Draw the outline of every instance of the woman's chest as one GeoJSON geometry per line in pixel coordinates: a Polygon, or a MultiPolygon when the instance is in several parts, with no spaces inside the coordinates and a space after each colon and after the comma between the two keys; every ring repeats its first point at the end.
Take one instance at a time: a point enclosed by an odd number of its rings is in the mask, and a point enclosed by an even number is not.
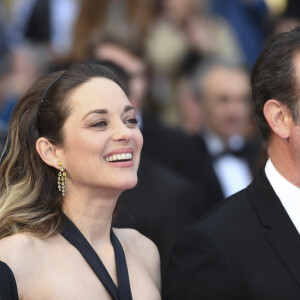
{"type": "MultiPolygon", "coordinates": [[[[113,299],[101,281],[77,249],[70,245],[66,247],[49,247],[37,252],[42,255],[36,255],[34,260],[29,263],[33,266],[27,270],[27,273],[22,274],[22,279],[17,280],[19,295],[20,299],[25,300],[43,299],[47,300],[58,299],[90,299],[98,299],[109,300],[113,299]]],[[[139,260],[133,259],[129,259],[128,268],[130,287],[133,299],[155,300],[160,298],[159,292],[152,278],[139,260]]],[[[117,270],[114,261],[114,256],[109,259],[101,259],[114,283],[118,286],[117,270]]]]}
{"type": "MultiPolygon", "coordinates": [[[[57,266],[53,266],[53,272],[43,273],[42,271],[39,276],[33,276],[32,278],[33,282],[24,289],[22,293],[25,297],[20,297],[21,300],[39,300],[37,299],[50,300],[59,299],[66,300],[73,299],[87,300],[96,299],[111,300],[113,299],[106,289],[103,284],[93,272],[89,270],[89,266],[85,266],[85,268],[81,268],[78,266],[68,266],[64,265],[61,269],[57,266]]],[[[130,280],[130,284],[133,300],[143,299],[144,300],[160,300],[160,294],[153,281],[144,274],[135,274],[130,280]]]]}
{"type": "Polygon", "coordinates": [[[102,283],[86,263],[81,261],[73,260],[66,258],[64,262],[61,262],[50,259],[47,265],[43,264],[36,268],[35,272],[31,273],[30,280],[26,280],[27,284],[20,284],[20,289],[19,291],[20,299],[28,300],[41,299],[47,300],[62,299],[68,300],[75,299],[96,299],[111,300],[111,297],[102,283]]]}

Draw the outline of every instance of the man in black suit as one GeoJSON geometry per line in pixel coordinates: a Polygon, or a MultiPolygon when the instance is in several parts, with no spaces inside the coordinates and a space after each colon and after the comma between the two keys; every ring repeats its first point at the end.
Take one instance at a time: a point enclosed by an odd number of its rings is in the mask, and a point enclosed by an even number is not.
{"type": "Polygon", "coordinates": [[[198,133],[198,138],[204,140],[212,167],[217,177],[225,197],[228,197],[244,188],[251,182],[253,168],[257,172],[257,163],[261,153],[261,145],[258,141],[256,128],[254,127],[251,119],[250,98],[250,78],[248,70],[238,61],[231,59],[222,59],[218,58],[204,61],[196,68],[191,77],[194,84],[194,88],[198,101],[198,105],[201,106],[205,119],[202,129],[198,133]]]}
{"type": "Polygon", "coordinates": [[[254,67],[251,80],[254,107],[258,123],[267,145],[269,160],[247,188],[232,196],[217,206],[212,213],[197,224],[185,230],[174,247],[164,284],[164,299],[194,299],[246,299],[265,300],[300,299],[300,171],[300,117],[299,113],[300,63],[300,27],[288,32],[282,33],[271,38],[263,50],[254,67]]]}

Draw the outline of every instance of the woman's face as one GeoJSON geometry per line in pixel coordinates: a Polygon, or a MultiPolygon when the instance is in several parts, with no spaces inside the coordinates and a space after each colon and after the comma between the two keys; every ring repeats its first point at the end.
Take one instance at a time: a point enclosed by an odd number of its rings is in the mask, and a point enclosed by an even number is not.
{"type": "Polygon", "coordinates": [[[68,100],[72,110],[64,126],[64,132],[65,138],[63,148],[59,150],[62,158],[62,163],[67,172],[69,189],[74,191],[84,188],[122,191],[126,189],[133,188],[137,182],[137,173],[143,141],[143,137],[136,123],[136,114],[128,99],[120,87],[112,81],[104,78],[95,77],[78,87],[68,95],[68,100]]]}

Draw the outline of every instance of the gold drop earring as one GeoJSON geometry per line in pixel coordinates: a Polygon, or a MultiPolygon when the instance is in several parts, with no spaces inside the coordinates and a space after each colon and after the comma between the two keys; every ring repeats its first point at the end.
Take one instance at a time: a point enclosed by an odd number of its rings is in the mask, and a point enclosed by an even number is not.
{"type": "Polygon", "coordinates": [[[64,198],[66,190],[68,189],[67,182],[67,176],[65,171],[63,167],[63,165],[61,161],[58,161],[58,166],[60,166],[60,170],[58,174],[58,190],[62,192],[62,195],[64,198]]]}

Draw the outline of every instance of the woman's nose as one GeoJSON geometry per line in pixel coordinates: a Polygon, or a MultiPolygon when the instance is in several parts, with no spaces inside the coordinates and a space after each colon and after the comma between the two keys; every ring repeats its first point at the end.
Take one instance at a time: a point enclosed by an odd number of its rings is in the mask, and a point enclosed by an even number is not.
{"type": "Polygon", "coordinates": [[[132,129],[128,128],[123,122],[121,122],[114,126],[113,130],[112,139],[114,141],[120,141],[129,142],[132,138],[132,129]]]}

